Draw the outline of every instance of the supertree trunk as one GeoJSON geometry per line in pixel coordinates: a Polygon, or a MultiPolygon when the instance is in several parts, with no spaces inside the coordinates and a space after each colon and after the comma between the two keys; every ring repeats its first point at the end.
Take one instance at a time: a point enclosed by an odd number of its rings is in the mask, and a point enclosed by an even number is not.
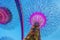
{"type": "Polygon", "coordinates": [[[26,38],[23,40],[41,40],[40,34],[40,30],[39,25],[38,23],[35,23],[32,27],[26,38]]]}

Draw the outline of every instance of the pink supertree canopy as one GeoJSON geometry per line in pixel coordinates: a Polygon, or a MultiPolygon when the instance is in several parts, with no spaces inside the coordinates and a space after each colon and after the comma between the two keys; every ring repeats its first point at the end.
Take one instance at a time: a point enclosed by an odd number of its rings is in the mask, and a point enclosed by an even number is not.
{"type": "Polygon", "coordinates": [[[0,7],[0,24],[4,24],[8,22],[10,19],[10,13],[6,8],[2,7],[0,7]]]}
{"type": "Polygon", "coordinates": [[[41,28],[42,27],[44,26],[46,22],[46,18],[44,14],[40,12],[35,12],[31,15],[30,20],[31,25],[34,25],[34,23],[38,22],[41,28]]]}

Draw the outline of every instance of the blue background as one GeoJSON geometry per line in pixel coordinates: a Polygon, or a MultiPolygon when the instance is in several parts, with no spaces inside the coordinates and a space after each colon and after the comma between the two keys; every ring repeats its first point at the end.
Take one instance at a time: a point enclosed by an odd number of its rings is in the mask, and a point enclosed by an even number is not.
{"type": "MultiPolygon", "coordinates": [[[[44,40],[60,40],[60,18],[59,20],[60,16],[60,0],[23,0],[19,1],[21,2],[23,14],[24,16],[23,15],[24,19],[24,37],[26,37],[32,26],[29,21],[29,19],[33,12],[41,12],[45,15],[47,20],[46,25],[42,28],[40,29],[41,35],[41,39],[44,40]]],[[[15,0],[0,0],[0,6],[5,7],[7,7],[11,12],[13,17],[12,18],[11,22],[10,22],[7,24],[6,25],[0,24],[0,38],[5,37],[9,37],[13,39],[14,40],[21,40],[21,28],[19,18],[19,14],[17,10],[16,5],[14,1],[15,0]],[[6,28],[5,29],[5,27],[6,27],[6,28]]]]}
{"type": "Polygon", "coordinates": [[[4,38],[4,40],[6,40],[8,39],[6,38],[11,38],[9,39],[7,40],[9,40],[11,39],[15,40],[21,40],[21,28],[19,19],[19,15],[15,4],[14,0],[0,0],[0,7],[4,7],[8,8],[11,12],[12,16],[12,19],[8,24],[4,25],[5,24],[0,24],[0,38],[3,40],[2,38],[4,38]],[[5,29],[5,27],[6,27],[6,28],[5,29]]]}

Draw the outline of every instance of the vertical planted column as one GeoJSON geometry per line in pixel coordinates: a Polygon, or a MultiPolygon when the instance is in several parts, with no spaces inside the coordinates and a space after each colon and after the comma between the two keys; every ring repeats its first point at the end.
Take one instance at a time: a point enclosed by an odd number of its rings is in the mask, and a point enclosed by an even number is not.
{"type": "Polygon", "coordinates": [[[36,12],[32,14],[30,18],[30,22],[32,26],[31,30],[30,31],[25,39],[26,40],[41,40],[40,29],[40,28],[44,26],[46,22],[46,17],[44,16],[45,15],[40,12],[36,12]]]}

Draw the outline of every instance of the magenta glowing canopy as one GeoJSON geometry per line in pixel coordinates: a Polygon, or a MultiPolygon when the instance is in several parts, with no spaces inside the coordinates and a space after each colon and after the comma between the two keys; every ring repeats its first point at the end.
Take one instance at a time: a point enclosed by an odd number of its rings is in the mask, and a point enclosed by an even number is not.
{"type": "Polygon", "coordinates": [[[41,28],[42,27],[45,25],[46,21],[46,17],[43,13],[39,12],[35,12],[31,15],[30,20],[31,25],[34,25],[35,22],[38,22],[41,28]]]}

